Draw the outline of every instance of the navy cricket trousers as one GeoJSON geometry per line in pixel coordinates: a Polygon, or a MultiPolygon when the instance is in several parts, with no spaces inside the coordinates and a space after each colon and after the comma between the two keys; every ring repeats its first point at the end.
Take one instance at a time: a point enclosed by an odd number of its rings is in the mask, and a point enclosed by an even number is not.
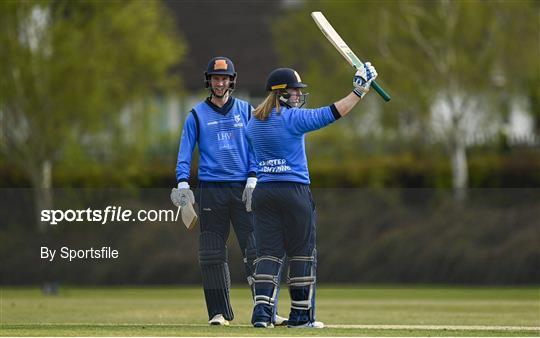
{"type": "Polygon", "coordinates": [[[257,245],[257,256],[269,255],[282,258],[285,254],[289,257],[296,256],[313,256],[316,244],[316,219],[315,206],[309,185],[292,182],[262,182],[257,184],[253,194],[254,231],[257,245]]]}
{"type": "Polygon", "coordinates": [[[283,258],[286,254],[289,259],[288,281],[291,298],[291,311],[289,315],[289,325],[302,325],[315,320],[316,228],[316,220],[315,207],[309,185],[291,182],[266,182],[257,184],[253,196],[254,229],[257,249],[257,262],[254,275],[255,293],[255,304],[252,316],[252,323],[256,324],[260,322],[272,323],[275,313],[275,306],[278,300],[280,273],[283,258]]]}
{"type": "Polygon", "coordinates": [[[231,223],[233,227],[242,253],[246,250],[248,240],[253,230],[253,224],[252,215],[246,211],[245,205],[242,201],[242,194],[245,186],[245,182],[210,182],[200,181],[197,193],[197,201],[199,206],[200,228],[200,232],[209,231],[219,234],[226,243],[229,236],[231,223]]]}

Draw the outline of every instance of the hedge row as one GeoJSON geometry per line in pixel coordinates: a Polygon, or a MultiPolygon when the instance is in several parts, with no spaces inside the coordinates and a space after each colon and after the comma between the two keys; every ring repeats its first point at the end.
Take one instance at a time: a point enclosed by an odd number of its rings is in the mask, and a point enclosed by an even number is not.
{"type": "MultiPolygon", "coordinates": [[[[374,156],[342,161],[335,159],[319,160],[316,155],[310,158],[310,172],[313,187],[372,187],[417,188],[448,188],[452,186],[452,175],[449,159],[441,156],[414,156],[406,154],[397,156],[374,156]]],[[[175,167],[174,158],[155,158],[142,165],[104,165],[92,163],[81,164],[77,169],[56,167],[53,179],[55,187],[123,187],[127,186],[144,187],[169,187],[175,184],[175,167]]],[[[528,149],[505,154],[470,154],[469,159],[469,184],[471,188],[501,188],[540,187],[540,149],[528,149]]],[[[4,187],[31,186],[26,176],[12,167],[0,165],[0,184],[4,187]]],[[[196,172],[192,172],[193,183],[196,183],[196,172]]]]}

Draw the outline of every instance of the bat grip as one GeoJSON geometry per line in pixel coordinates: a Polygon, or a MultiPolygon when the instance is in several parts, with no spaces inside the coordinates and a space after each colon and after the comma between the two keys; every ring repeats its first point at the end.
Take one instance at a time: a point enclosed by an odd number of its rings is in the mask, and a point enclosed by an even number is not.
{"type": "Polygon", "coordinates": [[[375,90],[384,100],[386,102],[390,101],[391,99],[390,95],[375,81],[373,81],[371,85],[371,87],[375,89],[375,90]]]}

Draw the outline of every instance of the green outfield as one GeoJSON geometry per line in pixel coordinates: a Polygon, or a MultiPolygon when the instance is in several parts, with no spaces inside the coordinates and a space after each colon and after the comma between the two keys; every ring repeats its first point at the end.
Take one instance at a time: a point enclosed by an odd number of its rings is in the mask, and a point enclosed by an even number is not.
{"type": "MultiPolygon", "coordinates": [[[[5,336],[255,336],[305,336],[309,335],[334,336],[540,336],[540,287],[508,288],[414,287],[359,287],[325,286],[317,289],[317,317],[329,327],[321,330],[293,330],[285,328],[265,329],[252,329],[249,324],[252,305],[247,288],[237,287],[232,290],[232,300],[236,317],[229,327],[211,327],[206,324],[206,314],[202,290],[198,287],[173,288],[163,287],[131,288],[120,287],[88,288],[62,287],[57,296],[45,296],[36,288],[1,288],[0,335],[5,336]]],[[[289,302],[288,292],[284,289],[280,296],[280,314],[287,315],[289,302]]]]}

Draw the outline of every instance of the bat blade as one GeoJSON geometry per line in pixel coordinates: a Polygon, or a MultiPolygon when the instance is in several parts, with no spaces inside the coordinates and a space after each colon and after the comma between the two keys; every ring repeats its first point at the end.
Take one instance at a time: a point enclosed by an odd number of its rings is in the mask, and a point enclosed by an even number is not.
{"type": "Polygon", "coordinates": [[[359,59],[352,51],[345,42],[339,35],[321,12],[312,12],[311,15],[316,24],[319,28],[323,34],[329,41],[338,51],[353,67],[358,68],[363,65],[359,59]]]}
{"type": "Polygon", "coordinates": [[[191,230],[196,224],[198,217],[191,203],[187,203],[186,205],[181,207],[181,217],[182,221],[188,230],[191,230]]]}
{"type": "MultiPolygon", "coordinates": [[[[322,13],[322,12],[317,11],[310,14],[318,27],[328,40],[338,51],[346,60],[350,65],[357,69],[363,66],[363,64],[353,51],[352,51],[341,37],[335,30],[322,13]]],[[[388,93],[385,92],[376,81],[373,81],[371,86],[375,89],[380,96],[387,102],[391,99],[388,93]]]]}

